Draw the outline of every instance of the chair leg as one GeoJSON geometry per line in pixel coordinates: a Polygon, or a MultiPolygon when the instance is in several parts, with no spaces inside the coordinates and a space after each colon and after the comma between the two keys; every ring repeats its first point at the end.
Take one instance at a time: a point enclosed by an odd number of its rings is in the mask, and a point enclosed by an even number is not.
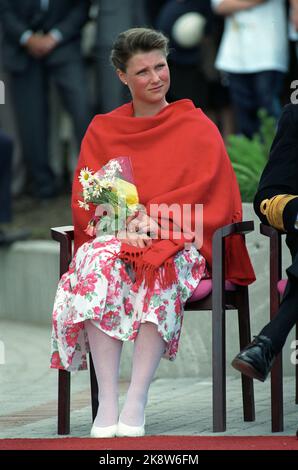
{"type": "Polygon", "coordinates": [[[59,370],[58,375],[58,435],[65,435],[70,433],[70,394],[71,376],[70,372],[63,370],[59,370]]]}
{"type": "Polygon", "coordinates": [[[283,431],[284,427],[283,412],[283,379],[282,356],[281,352],[276,359],[273,367],[271,373],[271,412],[272,432],[279,432],[283,431]]]}
{"type": "MultiPolygon", "coordinates": [[[[241,351],[251,340],[250,323],[249,301],[248,292],[248,287],[239,287],[239,292],[237,293],[238,315],[239,333],[240,347],[241,351]]],[[[255,409],[254,394],[253,379],[241,374],[242,386],[243,412],[244,417],[244,421],[255,421],[255,409]]]]}
{"type": "Polygon", "coordinates": [[[212,326],[212,367],[213,379],[212,383],[213,405],[213,432],[224,432],[226,429],[226,367],[225,360],[226,356],[225,339],[225,311],[221,305],[220,298],[216,301],[213,297],[212,326]]]}
{"type": "MultiPolygon", "coordinates": [[[[276,359],[271,372],[271,420],[272,432],[282,432],[284,428],[283,403],[283,379],[282,356],[281,352],[276,359]]],[[[279,295],[276,288],[276,283],[271,283],[275,286],[272,292],[270,289],[270,319],[272,320],[276,314],[279,308],[280,301],[279,300],[279,295]]]]}
{"type": "Polygon", "coordinates": [[[97,414],[98,408],[98,385],[95,371],[91,353],[89,353],[90,376],[91,392],[92,415],[92,421],[94,421],[97,414]]]}

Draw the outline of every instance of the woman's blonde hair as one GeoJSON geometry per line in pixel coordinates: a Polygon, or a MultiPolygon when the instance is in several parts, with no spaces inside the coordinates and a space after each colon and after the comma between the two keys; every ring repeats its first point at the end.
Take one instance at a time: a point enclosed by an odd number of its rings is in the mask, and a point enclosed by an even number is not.
{"type": "Polygon", "coordinates": [[[114,67],[124,72],[126,71],[127,64],[130,58],[138,52],[149,52],[155,49],[160,50],[166,58],[169,52],[168,44],[169,40],[163,33],[149,28],[137,27],[139,28],[132,28],[119,34],[114,43],[112,49],[110,56],[110,60],[114,67]]]}

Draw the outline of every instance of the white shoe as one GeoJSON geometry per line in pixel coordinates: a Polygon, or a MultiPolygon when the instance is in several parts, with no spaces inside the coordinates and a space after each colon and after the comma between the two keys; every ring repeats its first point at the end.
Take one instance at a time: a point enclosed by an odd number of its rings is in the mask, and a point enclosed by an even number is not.
{"type": "Polygon", "coordinates": [[[97,426],[93,425],[90,434],[90,436],[94,438],[108,438],[115,437],[117,432],[118,426],[116,423],[115,425],[107,426],[97,426]]]}
{"type": "Polygon", "coordinates": [[[140,437],[145,435],[145,418],[143,425],[139,426],[131,426],[124,423],[120,421],[120,419],[119,418],[118,425],[117,434],[115,434],[119,437],[125,437],[123,436],[132,437],[140,437]]]}

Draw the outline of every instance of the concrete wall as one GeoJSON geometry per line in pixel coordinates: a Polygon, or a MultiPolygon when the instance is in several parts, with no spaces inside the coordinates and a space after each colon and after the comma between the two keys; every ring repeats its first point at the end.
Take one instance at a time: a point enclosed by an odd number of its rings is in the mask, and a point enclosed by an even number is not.
{"type": "MultiPolygon", "coordinates": [[[[58,277],[58,247],[56,243],[51,241],[30,241],[17,243],[10,248],[0,250],[0,318],[37,324],[50,325],[52,305],[54,300],[58,277]]],[[[211,312],[186,312],[182,332],[179,352],[174,362],[163,360],[158,371],[158,376],[168,377],[189,376],[207,377],[211,375],[211,312]]],[[[268,239],[259,234],[259,222],[254,213],[250,204],[244,204],[244,220],[254,220],[256,228],[255,232],[247,236],[247,244],[258,280],[250,287],[250,297],[252,334],[257,334],[263,325],[269,320],[269,293],[268,268],[269,264],[268,239]]],[[[237,311],[228,311],[227,316],[227,374],[238,374],[230,365],[232,359],[239,349],[237,311]]],[[[129,375],[132,345],[126,343],[122,360],[121,375],[125,378],[129,375]]],[[[294,373],[294,367],[290,362],[291,349],[290,344],[293,338],[291,334],[284,349],[284,373],[289,375],[294,373]]],[[[284,249],[284,267],[290,265],[290,257],[287,249],[284,249]]]]}

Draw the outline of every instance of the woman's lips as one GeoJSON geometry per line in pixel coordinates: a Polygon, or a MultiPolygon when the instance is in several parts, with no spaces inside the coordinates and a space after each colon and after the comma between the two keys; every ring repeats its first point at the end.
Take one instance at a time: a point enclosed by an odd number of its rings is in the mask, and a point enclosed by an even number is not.
{"type": "Polygon", "coordinates": [[[160,85],[160,86],[149,89],[149,91],[157,91],[161,89],[163,85],[160,85]]]}

